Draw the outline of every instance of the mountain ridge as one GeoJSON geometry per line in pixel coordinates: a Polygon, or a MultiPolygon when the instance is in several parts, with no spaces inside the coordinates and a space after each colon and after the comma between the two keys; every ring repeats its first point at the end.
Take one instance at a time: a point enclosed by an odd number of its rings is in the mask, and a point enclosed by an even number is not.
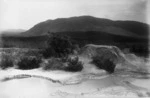
{"type": "Polygon", "coordinates": [[[121,20],[114,21],[109,19],[93,17],[94,16],[80,16],[76,17],[64,18],[59,18],[52,20],[47,20],[39,23],[35,25],[27,31],[22,33],[22,35],[27,36],[34,36],[45,35],[49,32],[71,32],[84,31],[82,32],[89,31],[102,31],[106,33],[110,33],[115,34],[115,32],[120,35],[126,36],[145,37],[148,35],[148,29],[149,25],[147,25],[147,24],[134,21],[119,21],[121,20]],[[111,32],[111,30],[113,27],[113,32],[111,32]],[[120,31],[120,34],[119,33],[120,31]]]}
{"type": "Polygon", "coordinates": [[[30,29],[17,35],[12,35],[2,36],[0,42],[1,47],[13,47],[30,48],[34,48],[43,49],[47,47],[47,40],[51,37],[46,35],[49,33],[56,33],[59,35],[66,35],[70,37],[73,40],[81,47],[87,44],[108,45],[113,45],[118,47],[121,49],[129,49],[131,53],[132,52],[143,56],[147,56],[149,49],[148,47],[149,43],[148,35],[149,33],[149,25],[142,23],[134,21],[115,21],[107,19],[97,18],[89,16],[79,16],[81,17],[61,18],[53,20],[48,20],[37,24],[30,29]]]}

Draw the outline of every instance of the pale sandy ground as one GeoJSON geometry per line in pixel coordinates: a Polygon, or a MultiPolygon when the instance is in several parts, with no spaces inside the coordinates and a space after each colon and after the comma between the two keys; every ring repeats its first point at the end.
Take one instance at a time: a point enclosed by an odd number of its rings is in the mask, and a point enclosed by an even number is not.
{"type": "MultiPolygon", "coordinates": [[[[60,71],[42,71],[41,69],[27,70],[7,69],[9,70],[0,70],[0,98],[140,98],[138,97],[146,98],[150,98],[150,78],[140,78],[142,79],[130,77],[130,74],[126,73],[117,73],[110,75],[109,75],[103,70],[99,70],[96,68],[92,66],[87,63],[88,64],[83,64],[86,65],[83,70],[84,71],[75,73],[60,71]],[[19,78],[19,77],[24,75],[28,75],[27,78],[19,78]],[[5,81],[6,77],[11,79],[12,80],[5,81]],[[16,75],[21,75],[19,76],[16,75]]],[[[84,59],[84,62],[90,62],[86,59],[84,59]]],[[[150,62],[149,64],[147,64],[148,68],[150,68],[149,66],[150,62]]]]}
{"type": "Polygon", "coordinates": [[[24,71],[14,69],[10,69],[6,71],[0,71],[0,80],[3,80],[6,76],[9,77],[20,74],[25,74],[34,75],[33,77],[20,79],[15,79],[8,81],[0,81],[0,98],[136,98],[140,97],[149,98],[150,96],[150,79],[133,79],[128,77],[128,78],[116,75],[106,75],[106,74],[101,76],[89,73],[85,74],[84,72],[78,73],[71,73],[60,71],[44,72],[39,69],[24,71]],[[54,83],[51,81],[37,77],[35,76],[39,76],[48,77],[54,80],[60,80],[63,84],[58,83],[54,83]]]}

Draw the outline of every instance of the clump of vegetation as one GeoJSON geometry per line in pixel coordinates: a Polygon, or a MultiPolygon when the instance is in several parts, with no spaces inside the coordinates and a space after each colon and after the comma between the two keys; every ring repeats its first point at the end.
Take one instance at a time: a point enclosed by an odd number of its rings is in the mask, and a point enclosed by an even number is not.
{"type": "Polygon", "coordinates": [[[50,36],[48,42],[47,40],[47,45],[48,45],[46,49],[43,51],[43,55],[45,58],[52,57],[56,57],[58,58],[66,56],[72,53],[73,53],[74,49],[75,51],[76,45],[73,40],[71,40],[68,36],[60,35],[52,33],[48,36],[50,36]]]}
{"type": "Polygon", "coordinates": [[[108,73],[113,73],[115,69],[115,65],[116,66],[113,62],[112,60],[111,62],[111,60],[107,58],[108,59],[104,59],[104,57],[102,56],[95,56],[91,59],[93,59],[92,63],[98,67],[98,68],[106,70],[108,73]]]}
{"type": "Polygon", "coordinates": [[[34,56],[28,57],[30,56],[24,56],[26,57],[22,57],[18,63],[17,66],[18,64],[18,69],[28,70],[29,69],[39,68],[40,66],[41,60],[42,62],[41,58],[39,58],[34,56]]]}
{"type": "Polygon", "coordinates": [[[64,68],[66,69],[63,70],[73,72],[81,71],[83,68],[83,64],[80,60],[79,62],[79,58],[77,57],[73,57],[75,58],[68,58],[66,61],[68,66],[64,68]]]}
{"type": "Polygon", "coordinates": [[[81,61],[80,62],[78,57],[72,58],[66,58],[68,57],[62,58],[53,58],[55,57],[48,59],[44,61],[45,62],[41,64],[43,69],[46,70],[63,70],[73,72],[81,71],[83,68],[83,64],[81,61]]]}
{"type": "Polygon", "coordinates": [[[41,64],[43,69],[46,70],[63,70],[64,69],[64,65],[59,58],[52,58],[45,60],[44,63],[41,64]]]}
{"type": "Polygon", "coordinates": [[[10,55],[2,55],[0,61],[0,66],[2,69],[6,69],[10,67],[13,67],[13,60],[8,56],[10,55]]]}

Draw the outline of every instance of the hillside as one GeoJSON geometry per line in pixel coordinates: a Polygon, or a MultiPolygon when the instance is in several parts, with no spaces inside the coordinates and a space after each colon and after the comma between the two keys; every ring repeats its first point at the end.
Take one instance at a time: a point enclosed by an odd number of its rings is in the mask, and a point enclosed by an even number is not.
{"type": "Polygon", "coordinates": [[[107,19],[98,18],[90,16],[82,16],[78,17],[64,18],[60,18],[53,20],[48,20],[35,25],[35,26],[30,29],[27,31],[22,33],[22,35],[27,36],[37,36],[44,35],[48,33],[48,31],[51,32],[78,32],[95,31],[102,31],[106,33],[110,33],[110,34],[126,36],[139,37],[147,37],[148,33],[148,25],[143,23],[132,21],[115,21],[107,19]]]}
{"type": "Polygon", "coordinates": [[[48,38],[47,34],[50,33],[56,33],[60,35],[66,35],[70,37],[74,40],[81,46],[88,44],[111,45],[114,45],[122,49],[128,48],[131,52],[142,55],[147,55],[148,53],[148,33],[149,25],[142,23],[134,21],[115,21],[107,19],[98,18],[90,16],[79,16],[81,17],[61,18],[53,20],[49,20],[36,24],[35,26],[28,30],[17,34],[12,35],[8,34],[3,34],[0,41],[1,44],[0,47],[11,47],[32,48],[45,48],[46,46],[46,42],[48,38]]]}

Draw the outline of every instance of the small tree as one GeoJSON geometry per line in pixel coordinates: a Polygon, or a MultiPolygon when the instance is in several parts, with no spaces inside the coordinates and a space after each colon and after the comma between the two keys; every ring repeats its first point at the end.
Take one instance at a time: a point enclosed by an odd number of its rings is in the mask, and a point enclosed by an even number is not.
{"type": "Polygon", "coordinates": [[[56,57],[63,57],[68,55],[69,54],[73,53],[73,51],[75,48],[73,41],[67,36],[55,34],[56,33],[51,33],[49,36],[49,38],[47,42],[48,47],[44,50],[43,55],[44,57],[48,58],[49,57],[53,57],[51,56],[56,57]]]}

